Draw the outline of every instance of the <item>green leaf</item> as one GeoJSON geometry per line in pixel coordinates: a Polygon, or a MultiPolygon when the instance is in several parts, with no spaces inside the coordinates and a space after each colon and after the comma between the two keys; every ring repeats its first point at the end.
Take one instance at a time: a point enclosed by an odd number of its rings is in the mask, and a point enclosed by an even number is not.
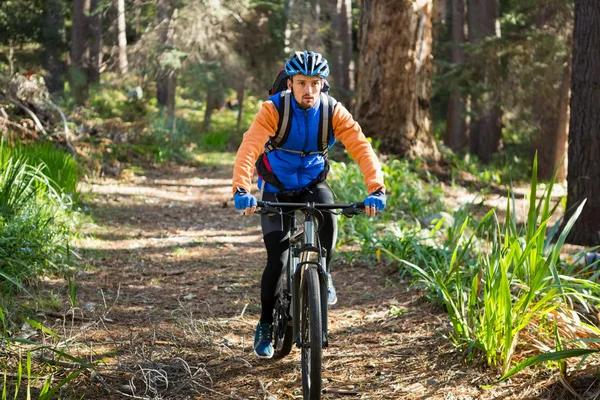
{"type": "Polygon", "coordinates": [[[583,356],[599,352],[600,350],[592,349],[571,349],[554,352],[541,354],[539,355],[533,356],[523,361],[511,369],[501,377],[498,381],[491,385],[482,386],[483,388],[488,389],[494,385],[508,379],[509,378],[522,370],[528,367],[542,362],[562,360],[567,358],[583,356]]]}

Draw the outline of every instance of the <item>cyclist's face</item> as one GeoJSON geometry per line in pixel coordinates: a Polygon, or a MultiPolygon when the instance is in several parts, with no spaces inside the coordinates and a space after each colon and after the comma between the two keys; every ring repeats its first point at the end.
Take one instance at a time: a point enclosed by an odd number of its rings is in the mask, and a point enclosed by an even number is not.
{"type": "Polygon", "coordinates": [[[302,109],[308,109],[314,106],[321,92],[323,85],[323,79],[319,77],[311,77],[303,75],[294,75],[292,80],[288,80],[288,88],[292,89],[292,92],[296,101],[302,109]]]}

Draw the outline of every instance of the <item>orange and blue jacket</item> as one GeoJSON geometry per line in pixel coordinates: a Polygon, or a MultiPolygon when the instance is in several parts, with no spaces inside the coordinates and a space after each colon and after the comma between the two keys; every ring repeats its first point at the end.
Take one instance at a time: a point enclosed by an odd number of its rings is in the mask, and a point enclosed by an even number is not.
{"type": "MultiPolygon", "coordinates": [[[[292,113],[290,134],[281,148],[301,152],[297,153],[276,149],[265,154],[273,171],[286,190],[294,191],[304,188],[318,177],[325,167],[327,157],[317,151],[318,141],[318,129],[320,113],[320,99],[308,110],[301,109],[292,97],[292,113]]],[[[278,110],[279,94],[276,94],[263,103],[248,131],[244,135],[235,160],[232,183],[234,193],[239,188],[250,192],[255,163],[264,150],[271,137],[275,136],[278,128],[279,116],[278,110]]],[[[337,103],[332,116],[332,132],[329,136],[329,149],[336,140],[340,140],[361,169],[368,192],[371,193],[379,189],[386,191],[380,163],[370,144],[366,139],[359,125],[341,103],[337,103]]],[[[263,191],[276,193],[281,190],[265,182],[263,191]]],[[[258,184],[260,189],[263,184],[260,176],[258,184]]]]}

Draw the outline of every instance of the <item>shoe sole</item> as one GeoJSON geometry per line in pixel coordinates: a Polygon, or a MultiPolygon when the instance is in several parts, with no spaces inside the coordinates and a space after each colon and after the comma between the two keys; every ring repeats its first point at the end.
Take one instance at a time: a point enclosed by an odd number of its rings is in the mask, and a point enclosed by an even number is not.
{"type": "Polygon", "coordinates": [[[262,356],[257,353],[255,349],[254,352],[255,356],[261,359],[270,359],[274,356],[273,355],[267,356],[262,356]]]}

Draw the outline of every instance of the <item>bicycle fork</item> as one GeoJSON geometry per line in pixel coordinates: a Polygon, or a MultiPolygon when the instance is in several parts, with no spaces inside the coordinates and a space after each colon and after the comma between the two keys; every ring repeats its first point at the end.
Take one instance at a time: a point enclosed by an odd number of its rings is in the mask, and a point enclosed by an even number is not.
{"type": "Polygon", "coordinates": [[[302,346],[300,333],[301,297],[304,292],[306,281],[304,273],[305,269],[316,269],[319,277],[320,301],[321,309],[322,331],[322,348],[328,347],[328,296],[326,278],[325,274],[326,268],[326,250],[315,246],[314,223],[311,216],[305,221],[304,238],[304,247],[295,249],[296,254],[292,254],[292,260],[296,270],[292,270],[292,310],[293,332],[296,346],[300,348],[302,346]]]}

